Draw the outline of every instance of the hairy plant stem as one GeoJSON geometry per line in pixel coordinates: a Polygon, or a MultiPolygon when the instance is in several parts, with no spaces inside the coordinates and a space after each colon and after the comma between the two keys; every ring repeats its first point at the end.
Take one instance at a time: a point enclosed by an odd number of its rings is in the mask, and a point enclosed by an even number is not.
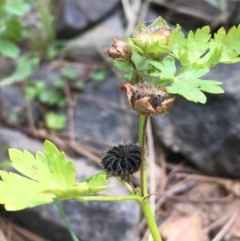
{"type": "Polygon", "coordinates": [[[150,203],[148,198],[142,200],[141,205],[142,211],[146,220],[147,224],[152,236],[154,241],[162,241],[160,233],[153,214],[151,208],[150,203]]]}
{"type": "Polygon", "coordinates": [[[154,216],[152,212],[151,207],[148,196],[147,183],[147,177],[146,164],[145,151],[146,133],[147,123],[149,115],[145,115],[147,116],[140,116],[139,123],[139,143],[141,146],[141,157],[140,178],[140,183],[142,200],[140,204],[147,223],[150,231],[154,240],[155,241],[162,241],[156,222],[154,216]]]}
{"type": "Polygon", "coordinates": [[[93,201],[107,201],[111,202],[122,201],[127,201],[132,200],[136,201],[141,204],[142,200],[143,199],[139,196],[135,195],[131,195],[129,196],[82,196],[73,198],[74,200],[82,202],[93,201]]]}
{"type": "Polygon", "coordinates": [[[148,118],[148,115],[145,116],[140,116],[139,125],[139,143],[141,146],[141,159],[140,176],[140,181],[141,193],[142,197],[144,197],[148,195],[147,186],[147,176],[146,167],[145,152],[145,148],[146,130],[148,118]]]}

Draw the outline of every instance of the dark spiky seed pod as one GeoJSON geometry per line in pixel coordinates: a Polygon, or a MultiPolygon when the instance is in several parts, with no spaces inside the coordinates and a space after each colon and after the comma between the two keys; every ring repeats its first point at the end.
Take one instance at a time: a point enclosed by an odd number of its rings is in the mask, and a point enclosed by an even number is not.
{"type": "Polygon", "coordinates": [[[130,175],[139,170],[141,165],[141,147],[137,144],[131,142],[126,144],[122,144],[122,143],[117,146],[114,146],[107,151],[106,152],[102,159],[101,164],[102,167],[109,177],[110,176],[118,176],[122,178],[126,176],[130,175]]]}

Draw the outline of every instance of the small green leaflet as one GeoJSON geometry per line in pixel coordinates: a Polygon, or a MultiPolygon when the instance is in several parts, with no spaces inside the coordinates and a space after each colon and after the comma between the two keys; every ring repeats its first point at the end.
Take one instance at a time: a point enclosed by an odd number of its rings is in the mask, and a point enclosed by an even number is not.
{"type": "Polygon", "coordinates": [[[216,94],[224,93],[224,91],[219,85],[223,84],[222,83],[218,81],[210,80],[203,80],[198,78],[202,76],[209,72],[209,68],[200,68],[195,66],[189,65],[188,66],[184,66],[177,74],[174,81],[171,85],[166,88],[169,93],[182,95],[184,97],[188,100],[191,101],[195,102],[199,102],[203,104],[206,103],[206,97],[204,93],[202,91],[209,93],[216,94]]]}
{"type": "Polygon", "coordinates": [[[226,64],[236,63],[240,61],[240,25],[237,26],[239,27],[234,26],[226,33],[225,29],[223,27],[219,29],[217,33],[214,34],[214,39],[211,39],[211,40],[210,44],[211,48],[221,47],[222,51],[219,62],[222,63],[228,63],[226,64]]]}
{"type": "Polygon", "coordinates": [[[0,181],[0,203],[5,205],[6,210],[19,210],[30,207],[51,203],[54,198],[64,199],[68,199],[80,196],[81,195],[89,195],[103,190],[109,186],[105,186],[106,176],[104,173],[94,175],[92,178],[86,181],[76,183],[76,174],[74,165],[72,161],[67,161],[64,153],[59,151],[55,145],[49,141],[44,141],[44,153],[41,152],[37,152],[35,158],[31,153],[26,150],[22,151],[15,149],[9,149],[9,155],[12,162],[12,166],[24,176],[18,175],[19,174],[4,171],[0,171],[2,181],[0,181]]]}
{"type": "Polygon", "coordinates": [[[135,65],[136,66],[137,66],[138,71],[142,71],[143,72],[148,70],[149,68],[149,64],[146,58],[144,57],[143,57],[136,52],[134,51],[132,51],[132,56],[131,58],[133,62],[135,65]]]}
{"type": "Polygon", "coordinates": [[[134,70],[132,65],[127,61],[124,62],[120,61],[114,60],[114,66],[119,70],[124,72],[124,74],[121,79],[126,80],[133,81],[131,80],[142,79],[145,75],[147,71],[149,71],[151,66],[150,66],[147,58],[143,57],[138,53],[136,51],[132,51],[132,55],[131,59],[132,61],[135,65],[137,69],[138,74],[136,77],[136,73],[134,70]]]}
{"type": "Polygon", "coordinates": [[[151,64],[157,69],[155,70],[157,71],[151,72],[150,76],[153,77],[158,77],[159,79],[159,81],[157,81],[157,85],[161,86],[165,86],[166,84],[171,83],[174,79],[175,78],[174,76],[176,72],[176,69],[174,57],[168,56],[161,61],[162,62],[154,61],[150,61],[150,65],[151,64]]]}
{"type": "Polygon", "coordinates": [[[7,57],[15,59],[19,57],[20,51],[19,47],[13,42],[7,39],[5,39],[1,37],[0,38],[0,54],[7,57]]]}
{"type": "Polygon", "coordinates": [[[201,58],[207,51],[209,48],[209,41],[211,37],[210,30],[209,26],[206,26],[198,30],[194,34],[191,30],[189,33],[187,38],[186,39],[182,36],[177,42],[174,46],[173,53],[175,58],[179,59],[182,65],[186,65],[192,63],[204,64],[204,62],[201,58]]]}
{"type": "Polygon", "coordinates": [[[178,59],[183,66],[190,64],[194,64],[200,67],[208,67],[212,68],[219,63],[228,63],[226,64],[236,63],[240,61],[240,40],[240,25],[237,26],[239,27],[233,26],[227,33],[223,27],[219,29],[217,33],[214,34],[214,38],[211,38],[210,29],[208,25],[196,31],[195,34],[191,31],[189,33],[187,38],[179,35],[179,38],[174,47],[172,52],[174,57],[178,59]]]}
{"type": "Polygon", "coordinates": [[[27,79],[36,71],[39,66],[40,58],[34,55],[34,54],[30,54],[24,56],[19,59],[15,70],[11,75],[1,80],[0,85],[0,87],[3,87],[9,85],[26,80],[27,79]]]}
{"type": "Polygon", "coordinates": [[[0,181],[0,203],[5,205],[5,210],[12,211],[24,209],[28,207],[32,207],[40,205],[45,204],[51,203],[56,196],[52,194],[42,194],[41,189],[38,182],[26,178],[14,173],[9,173],[5,171],[0,171],[0,174],[3,181],[0,181]]]}
{"type": "Polygon", "coordinates": [[[121,79],[128,80],[130,80],[128,81],[132,80],[133,76],[133,68],[129,63],[128,61],[123,62],[115,60],[114,61],[114,66],[119,70],[124,72],[125,73],[122,77],[121,79]]]}

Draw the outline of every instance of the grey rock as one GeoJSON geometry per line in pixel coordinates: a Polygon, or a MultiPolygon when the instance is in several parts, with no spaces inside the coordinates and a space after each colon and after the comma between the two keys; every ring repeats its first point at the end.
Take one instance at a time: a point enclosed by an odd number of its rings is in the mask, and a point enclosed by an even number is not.
{"type": "Polygon", "coordinates": [[[63,50],[62,53],[66,58],[73,60],[81,61],[85,63],[88,62],[94,62],[102,61],[101,53],[104,51],[104,47],[108,47],[111,46],[112,40],[114,38],[122,38],[124,34],[124,29],[120,17],[120,13],[116,12],[115,14],[109,17],[100,24],[86,31],[71,41],[67,45],[63,50]]]}
{"type": "MultiPolygon", "coordinates": [[[[14,84],[10,85],[0,88],[1,108],[1,114],[7,121],[15,123],[19,123],[26,122],[26,104],[24,87],[20,84],[14,84]]],[[[59,77],[59,73],[51,68],[50,64],[45,62],[46,63],[42,63],[38,70],[32,75],[29,81],[42,80],[48,85],[46,86],[51,86],[53,80],[59,77]]],[[[36,124],[40,117],[39,106],[35,102],[30,102],[31,110],[31,114],[36,124]]]]}
{"type": "Polygon", "coordinates": [[[26,136],[20,132],[9,129],[8,128],[0,127],[0,145],[1,149],[0,156],[0,161],[4,161],[9,159],[8,154],[8,149],[11,148],[16,148],[21,150],[30,148],[33,153],[36,153],[37,151],[41,151],[43,150],[43,146],[38,142],[31,138],[26,136]]]}
{"type": "Polygon", "coordinates": [[[0,92],[2,117],[3,116],[8,119],[16,122],[20,122],[24,120],[25,118],[24,109],[25,107],[23,94],[23,90],[20,86],[16,85],[10,85],[12,86],[8,86],[1,88],[0,92]]]}
{"type": "Polygon", "coordinates": [[[154,133],[156,137],[156,141],[161,141],[166,146],[175,152],[181,153],[185,156],[195,165],[208,174],[240,178],[240,124],[240,95],[239,72],[240,63],[232,65],[221,65],[213,69],[209,75],[204,79],[214,79],[224,81],[223,87],[226,93],[219,95],[208,95],[208,100],[205,105],[192,103],[187,101],[181,97],[177,98],[170,113],[163,117],[153,118],[154,129],[154,133]]]}
{"type": "MultiPolygon", "coordinates": [[[[120,90],[120,81],[110,72],[105,81],[98,82],[93,80],[86,83],[84,90],[79,94],[73,109],[74,114],[73,119],[75,136],[82,145],[96,147],[101,150],[104,150],[111,145],[117,144],[122,141],[136,140],[138,126],[137,119],[137,115],[132,113],[130,109],[126,106],[126,99],[124,94],[120,90]]],[[[59,78],[59,70],[53,70],[48,63],[42,63],[40,67],[32,77],[33,82],[35,79],[44,81],[49,88],[52,88],[52,83],[54,79],[59,78]]],[[[5,91],[4,94],[4,100],[3,104],[6,105],[5,109],[8,114],[12,112],[11,108],[9,106],[13,100],[14,104],[13,107],[20,105],[22,111],[16,112],[22,114],[24,117],[23,109],[23,105],[20,104],[20,98],[14,91],[12,95],[11,92],[5,91]],[[10,96],[7,99],[6,96],[10,96]]],[[[42,112],[38,112],[38,108],[34,108],[32,104],[32,112],[36,114],[34,118],[36,124],[42,112]]],[[[67,115],[66,108],[56,110],[56,112],[67,115]]],[[[84,70],[79,67],[77,70],[80,77],[84,70]]],[[[17,91],[17,86],[11,86],[10,91],[13,87],[17,91]]],[[[68,131],[68,126],[66,126],[65,132],[68,131]]]]}
{"type": "MultiPolygon", "coordinates": [[[[107,143],[113,145],[123,141],[133,140],[137,135],[137,115],[131,114],[130,109],[126,107],[124,94],[119,90],[120,83],[116,76],[110,75],[105,81],[100,83],[92,81],[87,85],[82,95],[80,95],[75,106],[74,117],[75,136],[87,136],[91,138],[91,140],[84,143],[85,145],[98,146],[96,141],[97,139],[101,147],[105,142],[105,149],[107,143]]],[[[81,144],[84,139],[80,137],[81,144]]]]}
{"type": "MultiPolygon", "coordinates": [[[[137,235],[137,228],[136,228],[140,218],[140,210],[138,205],[134,202],[90,202],[82,203],[71,201],[62,201],[62,206],[72,228],[81,241],[95,240],[102,241],[116,241],[133,240],[137,235]]],[[[38,234],[51,240],[66,241],[71,239],[54,205],[52,204],[19,211],[13,213],[17,221],[29,229],[38,234]]],[[[41,143],[18,132],[8,129],[0,128],[0,145],[7,145],[12,148],[25,149],[33,153],[37,151],[42,151],[43,147],[41,143]]],[[[74,160],[78,177],[84,177],[96,174],[100,171],[97,167],[91,166],[87,160],[82,158],[78,158],[74,160]]],[[[127,195],[127,190],[115,179],[107,180],[110,182],[114,181],[115,184],[113,188],[109,188],[107,192],[113,195],[127,195]]]]}
{"type": "Polygon", "coordinates": [[[57,35],[61,38],[69,38],[74,36],[88,27],[98,22],[116,9],[116,6],[120,3],[116,0],[110,0],[112,1],[104,0],[100,0],[96,1],[90,0],[91,1],[77,0],[69,0],[65,1],[57,1],[55,5],[59,12],[56,22],[57,31],[57,35]]]}
{"type": "Polygon", "coordinates": [[[228,23],[226,26],[226,19],[222,19],[221,16],[222,12],[220,7],[214,6],[209,2],[205,1],[193,0],[178,0],[166,2],[166,1],[153,0],[150,7],[153,9],[158,11],[158,15],[162,16],[165,20],[174,25],[178,24],[187,29],[192,30],[207,25],[211,25],[211,30],[213,31],[217,30],[220,26],[225,26],[229,27],[233,25],[238,25],[240,20],[239,7],[239,1],[229,1],[224,10],[230,15],[227,19],[228,23]]]}
{"type": "MultiPolygon", "coordinates": [[[[113,240],[118,241],[133,240],[138,236],[137,231],[137,225],[140,219],[139,210],[137,204],[133,202],[105,202],[97,203],[99,202],[80,203],[72,201],[61,202],[62,206],[72,229],[81,241],[97,240],[100,241],[111,241],[113,240]]],[[[64,229],[64,225],[57,212],[57,211],[53,205],[45,205],[37,208],[20,211],[17,216],[20,221],[33,231],[42,235],[51,240],[65,241],[70,240],[70,238],[64,229]],[[39,222],[33,222],[32,218],[36,216],[30,216],[30,212],[34,212],[39,220],[41,222],[49,224],[43,227],[41,223],[42,228],[39,231],[39,222]]]]}

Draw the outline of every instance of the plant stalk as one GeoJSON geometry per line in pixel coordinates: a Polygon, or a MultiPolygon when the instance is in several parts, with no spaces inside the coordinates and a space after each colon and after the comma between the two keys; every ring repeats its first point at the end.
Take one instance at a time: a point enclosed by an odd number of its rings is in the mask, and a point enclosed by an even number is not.
{"type": "Polygon", "coordinates": [[[86,196],[74,197],[73,199],[76,201],[84,202],[91,201],[105,201],[113,202],[120,201],[128,201],[132,200],[136,201],[141,204],[142,200],[143,199],[139,196],[135,195],[132,195],[128,196],[86,196]]]}
{"type": "Polygon", "coordinates": [[[147,183],[147,177],[146,164],[145,153],[146,133],[147,123],[149,115],[145,115],[147,116],[140,116],[139,123],[139,143],[141,146],[141,157],[140,178],[140,185],[141,189],[142,201],[140,204],[147,223],[149,229],[154,240],[155,241],[162,241],[161,236],[159,231],[153,214],[151,208],[148,196],[147,183]]]}
{"type": "Polygon", "coordinates": [[[150,203],[148,197],[141,202],[141,205],[142,211],[146,220],[147,224],[152,236],[154,241],[162,241],[160,233],[151,209],[150,203]]]}
{"type": "Polygon", "coordinates": [[[148,115],[145,116],[140,116],[139,125],[139,143],[141,146],[141,159],[140,176],[140,181],[141,193],[142,197],[144,197],[148,195],[147,186],[147,174],[146,167],[145,152],[145,148],[146,130],[148,118],[148,115]]]}

